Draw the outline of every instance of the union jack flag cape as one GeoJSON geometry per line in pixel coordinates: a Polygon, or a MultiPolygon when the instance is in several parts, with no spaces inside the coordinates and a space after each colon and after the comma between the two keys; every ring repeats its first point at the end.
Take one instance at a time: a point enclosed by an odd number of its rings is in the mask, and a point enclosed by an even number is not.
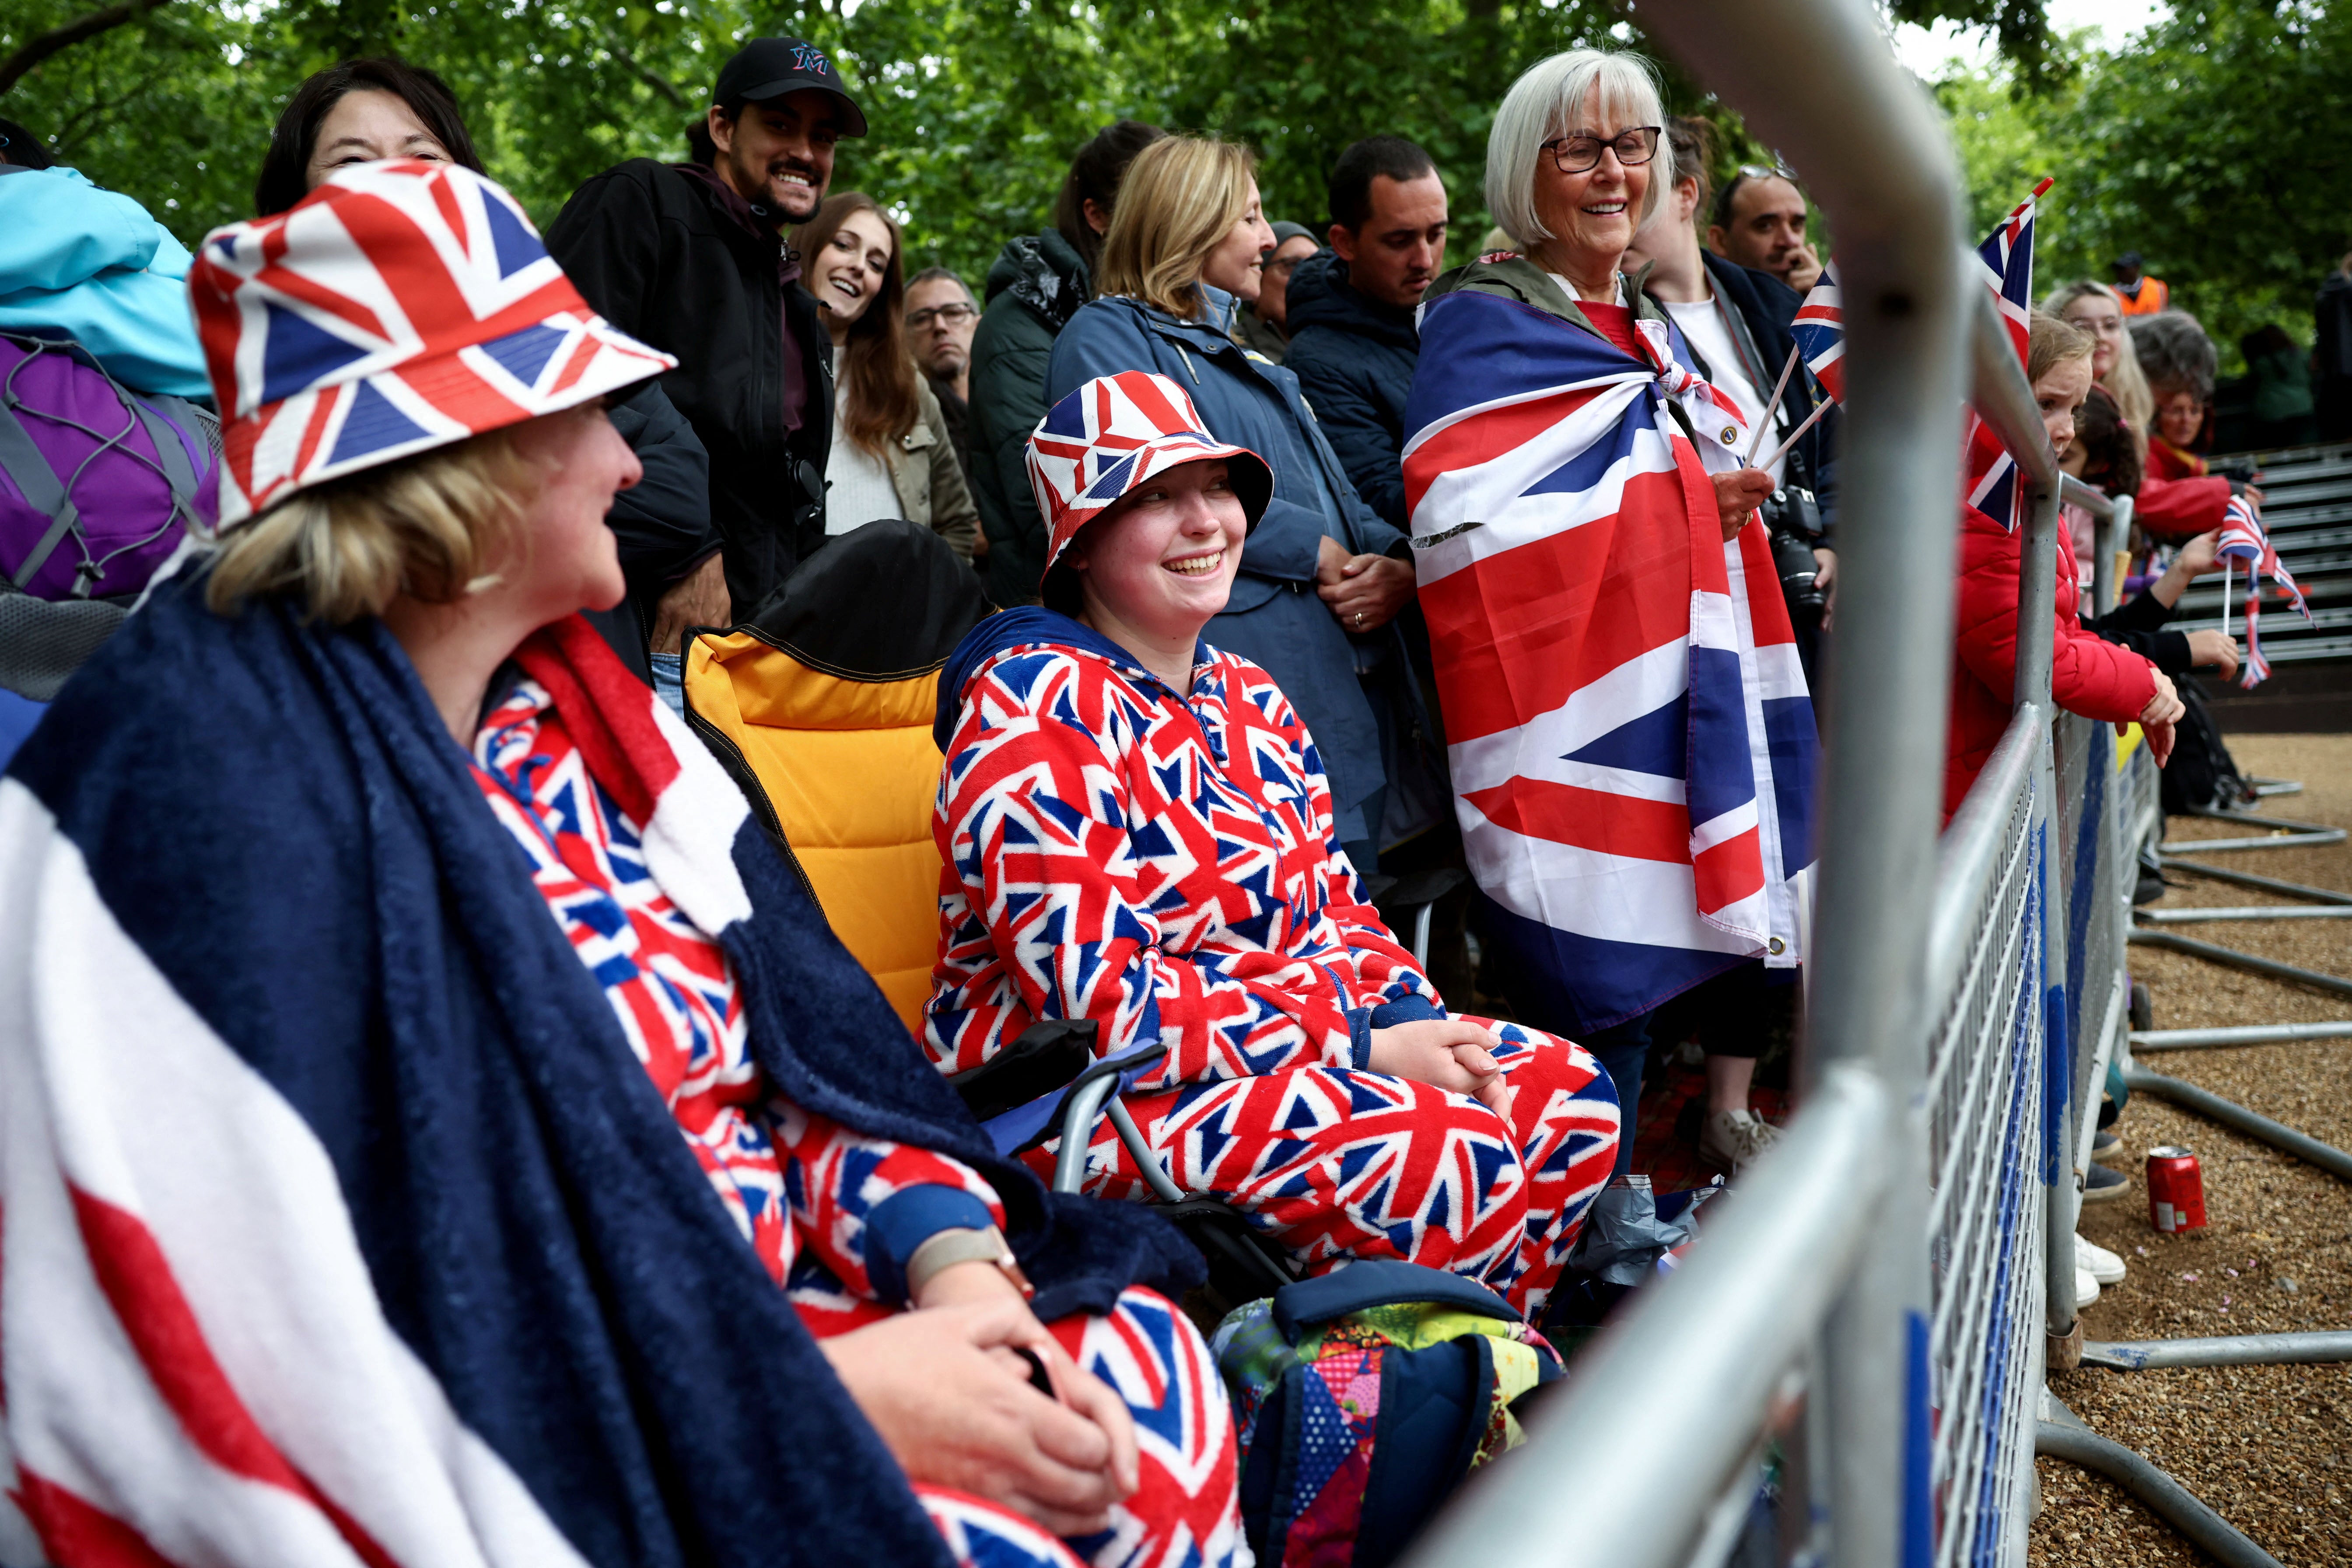
{"type": "Polygon", "coordinates": [[[2244,571],[2247,579],[2244,615],[2247,656],[2239,679],[2242,687],[2250,689],[2268,678],[2271,668],[2259,646],[2259,622],[2262,576],[2267,575],[2283,592],[2288,603],[2309,622],[2312,618],[2305,595],[2283,563],[2251,506],[2241,497],[2233,496],[2227,503],[2216,554],[2244,571]]]}
{"type": "Polygon", "coordinates": [[[1643,321],[1642,361],[1551,313],[1487,293],[1463,289],[1427,305],[1402,459],[1423,605],[1431,633],[1459,817],[1488,930],[1525,984],[1541,988],[1548,1024],[1592,1030],[1626,1019],[1750,957],[1781,967],[1799,963],[1816,736],[1811,708],[1765,530],[1754,523],[1725,544],[1708,470],[1738,468],[1738,436],[1706,384],[1679,369],[1679,339],[1643,321]]]}
{"type": "MultiPolygon", "coordinates": [[[[2033,227],[2038,201],[2054,182],[2044,177],[1977,248],[1979,275],[1994,297],[2022,367],[2028,362],[2032,300],[2033,227]]],[[[2021,491],[2014,461],[1997,436],[1970,410],[1967,449],[1967,502],[2013,531],[2021,518],[2021,491]]]]}
{"type": "MultiPolygon", "coordinates": [[[[202,576],[165,584],[68,685],[0,782],[0,1544],[11,1562],[367,1565],[438,1568],[949,1562],[940,1533],[715,1194],[400,648],[378,622],[330,630],[274,602],[224,619],[204,607],[202,576]]],[[[728,952],[763,1078],[794,1104],[862,1131],[947,1152],[981,1172],[1000,1195],[1045,1315],[1106,1310],[1130,1280],[1192,1278],[1198,1260],[1166,1226],[1129,1206],[1050,1195],[1021,1163],[999,1157],[841,945],[710,754],[573,619],[532,676],[581,681],[609,728],[576,735],[643,831],[644,861],[673,900],[728,952]]]]}

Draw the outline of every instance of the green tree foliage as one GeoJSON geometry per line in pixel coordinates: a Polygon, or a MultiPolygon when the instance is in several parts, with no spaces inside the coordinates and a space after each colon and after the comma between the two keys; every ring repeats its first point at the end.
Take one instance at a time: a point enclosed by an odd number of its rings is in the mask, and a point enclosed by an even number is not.
{"type": "MultiPolygon", "coordinates": [[[[1488,225],[1478,182],[1492,111],[1514,75],[1547,53],[1584,43],[1643,49],[1664,62],[1617,0],[136,0],[131,19],[56,50],[0,87],[0,111],[32,127],[93,178],[139,198],[186,239],[247,213],[253,179],[276,114],[304,75],[356,52],[394,52],[440,71],[457,91],[490,170],[545,221],[586,176],[627,156],[678,157],[720,61],[748,36],[793,31],[832,49],[868,110],[873,136],[843,146],[835,188],[871,191],[907,222],[912,264],[947,263],[976,279],[1006,236],[1043,226],[1073,149],[1118,115],[1246,141],[1259,151],[1268,214],[1320,226],[1325,171],[1347,142],[1379,131],[1407,134],[1431,149],[1453,193],[1458,259],[1488,225]]],[[[2097,271],[2117,249],[2138,248],[2231,353],[2235,333],[2273,318],[2303,333],[2315,280],[2352,242],[2352,0],[2193,0],[2112,55],[2046,35],[2039,0],[1895,0],[1895,15],[1990,27],[2010,49],[2009,64],[1940,85],[1982,229],[2043,174],[2057,175],[2041,237],[2043,279],[2097,271]]],[[[106,0],[14,0],[0,10],[0,68],[28,44],[106,9],[106,0]]],[[[1769,154],[1667,63],[1668,108],[1710,117],[1722,133],[1717,178],[1769,154]]]]}
{"type": "Polygon", "coordinates": [[[2108,54],[2088,49],[2081,37],[2060,41],[2063,84],[2042,96],[2017,94],[2011,71],[1957,72],[1937,87],[1961,158],[1976,230],[1988,230],[2043,174],[2057,177],[2037,232],[2037,270],[2043,289],[2074,276],[2109,277],[2107,262],[2126,249],[2142,252],[2148,270],[2168,281],[2175,304],[2199,316],[2232,367],[2240,335],[2273,321],[2308,342],[2312,298],[2321,276],[2352,246],[2352,6],[2214,0],[2182,10],[2108,54]]]}
{"type": "MultiPolygon", "coordinates": [[[[835,187],[874,193],[907,222],[912,265],[950,264],[976,279],[1006,236],[1043,226],[1074,149],[1119,115],[1244,141],[1259,151],[1267,213],[1321,226],[1328,166],[1349,142],[1381,131],[1406,134],[1429,148],[1454,193],[1456,257],[1466,255],[1489,224],[1478,184],[1493,109],[1517,73],[1545,55],[1583,43],[1644,47],[1644,39],[1602,0],[824,0],[793,7],[740,0],[260,0],[226,5],[167,0],[158,9],[49,57],[0,98],[0,110],[52,138],[58,153],[101,183],[136,196],[187,239],[245,214],[274,117],[304,75],[362,53],[394,53],[440,71],[457,93],[488,168],[545,221],[583,178],[627,156],[678,157],[719,63],[745,37],[791,31],[831,49],[868,111],[873,135],[843,145],[835,187]]],[[[93,0],[23,0],[0,17],[0,58],[86,14],[93,0]]],[[[1737,123],[1667,67],[1669,107],[1718,121],[1726,166],[1764,155],[1737,123]]]]}

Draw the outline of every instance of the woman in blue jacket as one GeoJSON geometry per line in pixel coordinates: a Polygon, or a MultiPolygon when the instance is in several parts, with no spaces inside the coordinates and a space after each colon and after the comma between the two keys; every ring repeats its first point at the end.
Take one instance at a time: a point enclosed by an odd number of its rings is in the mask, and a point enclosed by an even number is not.
{"type": "Polygon", "coordinates": [[[1393,617],[1414,598],[1414,574],[1405,537],[1360,500],[1290,373],[1245,350],[1230,336],[1237,309],[1255,300],[1263,255],[1273,244],[1246,149],[1212,141],[1171,136],[1143,150],[1129,169],[1104,245],[1097,282],[1102,295],[1079,310],[1056,341],[1048,366],[1046,398],[1055,403],[1094,378],[1140,369],[1170,376],[1190,395],[1213,438],[1263,454],[1275,472],[1274,496],[1246,546],[1226,610],[1212,620],[1206,640],[1266,668],[1307,723],[1328,767],[1335,809],[1335,835],[1359,871],[1373,869],[1378,851],[1437,819],[1446,796],[1442,788],[1389,789],[1400,773],[1425,780],[1442,762],[1420,706],[1393,617]]]}

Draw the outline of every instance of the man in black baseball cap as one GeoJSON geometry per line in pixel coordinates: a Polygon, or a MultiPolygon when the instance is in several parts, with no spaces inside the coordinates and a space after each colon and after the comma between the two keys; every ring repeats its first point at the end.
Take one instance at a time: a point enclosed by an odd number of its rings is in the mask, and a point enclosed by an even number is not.
{"type": "Polygon", "coordinates": [[[722,66],[706,119],[688,137],[696,163],[709,166],[754,207],[766,207],[783,225],[797,225],[814,216],[830,178],[836,140],[866,135],[867,123],[824,51],[794,38],[764,37],[751,41],[722,66]]]}
{"type": "Polygon", "coordinates": [[[801,258],[783,243],[783,230],[814,217],[831,179],[837,140],[866,135],[867,122],[824,51],[796,38],[752,39],[720,68],[709,109],[688,130],[690,162],[671,164],[635,159],[586,181],[547,229],[547,247],[591,306],[625,332],[667,350],[681,363],[661,384],[709,455],[708,516],[650,532],[615,524],[657,688],[673,700],[684,627],[730,625],[751,616],[823,539],[824,472],[830,445],[833,396],[830,340],[799,279],[801,258]]]}

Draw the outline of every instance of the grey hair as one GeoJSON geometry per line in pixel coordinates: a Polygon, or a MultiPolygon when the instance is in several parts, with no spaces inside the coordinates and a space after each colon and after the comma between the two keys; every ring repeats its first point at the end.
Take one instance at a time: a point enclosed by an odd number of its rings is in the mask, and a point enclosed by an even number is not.
{"type": "Polygon", "coordinates": [[[2197,321],[2184,310],[2170,310],[2126,321],[2137,357],[2151,388],[2166,395],[2186,390],[2201,401],[2212,396],[2218,357],[2216,349],[2197,321]]]}
{"type": "MultiPolygon", "coordinates": [[[[1570,117],[1580,112],[1589,99],[1597,98],[1601,111],[1622,110],[1630,116],[1622,124],[1664,125],[1665,119],[1654,67],[1640,55],[1580,48],[1555,55],[1527,69],[1507,92],[1491,127],[1485,178],[1485,199],[1495,222],[1524,245],[1553,237],[1536,214],[1533,196],[1542,142],[1574,131],[1570,117]]],[[[1636,226],[1647,218],[1676,179],[1671,142],[1661,134],[1636,226]]]]}

